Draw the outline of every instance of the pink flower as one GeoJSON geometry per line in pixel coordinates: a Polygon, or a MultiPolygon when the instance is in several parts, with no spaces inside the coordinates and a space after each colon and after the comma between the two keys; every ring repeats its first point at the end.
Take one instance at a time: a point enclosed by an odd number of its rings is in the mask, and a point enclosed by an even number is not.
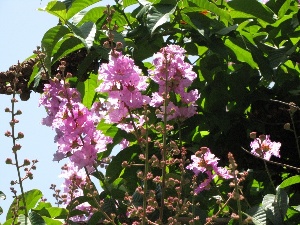
{"type": "Polygon", "coordinates": [[[132,116],[134,114],[133,110],[142,108],[145,105],[149,104],[151,98],[141,93],[146,90],[148,86],[147,77],[142,75],[142,71],[135,65],[133,60],[127,56],[123,56],[121,52],[117,54],[111,54],[109,64],[102,64],[100,68],[99,73],[98,79],[102,81],[98,88],[96,88],[96,92],[108,93],[108,97],[103,104],[106,113],[104,117],[106,123],[116,123],[122,129],[132,130],[125,123],[129,116],[130,112],[132,116]]]}
{"type": "Polygon", "coordinates": [[[194,190],[196,194],[204,190],[208,190],[210,187],[210,183],[217,175],[225,179],[229,179],[233,177],[226,168],[220,167],[218,167],[218,162],[219,158],[215,157],[215,155],[211,153],[209,148],[203,146],[200,150],[196,152],[196,154],[191,156],[192,163],[187,166],[186,168],[193,171],[196,176],[197,176],[201,173],[207,174],[207,178],[194,190]]]}
{"type": "Polygon", "coordinates": [[[69,156],[72,162],[79,168],[92,166],[96,158],[98,152],[102,152],[106,150],[106,145],[113,140],[109,137],[105,137],[102,132],[96,129],[96,126],[104,116],[99,111],[102,106],[101,103],[93,105],[92,109],[90,110],[83,105],[80,101],[81,101],[79,92],[75,89],[67,87],[62,80],[61,82],[57,79],[53,79],[49,84],[45,85],[44,93],[40,100],[40,105],[44,105],[47,111],[48,116],[44,120],[44,124],[50,126],[55,129],[56,133],[55,139],[54,139],[58,146],[57,152],[54,155],[54,160],[58,161],[69,156]]]}
{"type": "MultiPolygon", "coordinates": [[[[64,204],[64,206],[67,206],[71,201],[73,199],[84,195],[82,187],[87,183],[87,176],[85,170],[81,169],[78,169],[78,167],[74,165],[75,164],[70,162],[64,166],[61,174],[59,177],[64,179],[63,186],[62,184],[63,189],[63,193],[66,197],[64,204]]],[[[72,217],[71,218],[72,221],[88,221],[88,220],[93,214],[93,207],[88,203],[86,202],[76,206],[76,209],[83,211],[85,214],[72,217]]]]}
{"type": "MultiPolygon", "coordinates": [[[[159,50],[161,51],[153,55],[154,59],[153,62],[155,69],[149,71],[152,80],[159,85],[159,91],[152,94],[152,98],[149,104],[154,107],[162,107],[164,100],[164,94],[176,95],[177,96],[170,99],[176,99],[176,102],[169,102],[166,110],[168,115],[167,120],[178,119],[182,121],[196,114],[195,106],[197,106],[196,102],[200,96],[197,90],[194,90],[187,92],[188,87],[192,84],[193,80],[198,76],[192,69],[192,65],[184,61],[185,57],[184,54],[185,50],[179,46],[175,45],[169,45],[159,50]]],[[[163,118],[163,115],[159,114],[156,116],[159,118],[163,118]]]]}
{"type": "Polygon", "coordinates": [[[270,139],[270,135],[260,135],[259,138],[255,138],[250,144],[251,150],[252,148],[251,153],[257,156],[259,156],[267,160],[270,160],[271,156],[273,155],[280,158],[280,152],[281,143],[279,142],[272,142],[270,139]]]}

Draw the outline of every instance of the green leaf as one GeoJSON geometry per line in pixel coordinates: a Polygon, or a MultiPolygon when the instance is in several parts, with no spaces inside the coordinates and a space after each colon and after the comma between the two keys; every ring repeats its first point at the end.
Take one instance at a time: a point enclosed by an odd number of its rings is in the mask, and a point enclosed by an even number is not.
{"type": "Polygon", "coordinates": [[[194,3],[201,8],[201,9],[210,11],[212,12],[221,18],[222,21],[223,19],[232,24],[233,22],[233,21],[230,14],[226,11],[218,7],[218,6],[211,2],[206,0],[191,0],[189,1],[194,3]]]}
{"type": "Polygon", "coordinates": [[[156,29],[160,26],[164,24],[169,21],[170,17],[174,12],[177,6],[177,4],[174,8],[174,5],[158,5],[155,7],[151,7],[148,13],[147,18],[147,25],[150,30],[151,34],[153,34],[156,29]]]}
{"type": "Polygon", "coordinates": [[[77,27],[70,23],[68,23],[68,26],[71,27],[72,30],[77,38],[78,38],[83,42],[87,49],[90,49],[93,44],[96,32],[96,27],[95,23],[91,22],[86,22],[79,27],[77,27]]]}
{"type": "Polygon", "coordinates": [[[65,208],[54,207],[50,207],[46,209],[49,213],[49,214],[51,217],[52,218],[58,218],[63,216],[67,216],[68,212],[65,208]]]}
{"type": "Polygon", "coordinates": [[[236,56],[239,61],[248,63],[252,68],[256,68],[259,66],[254,61],[250,52],[245,49],[245,44],[241,41],[230,37],[225,40],[225,45],[229,48],[234,52],[236,56]]]}
{"type": "Polygon", "coordinates": [[[51,63],[52,53],[54,48],[58,41],[66,35],[70,33],[69,29],[68,28],[64,26],[59,25],[49,29],[44,35],[41,42],[42,44],[42,49],[45,51],[46,55],[45,61],[45,65],[49,72],[50,70],[51,72],[50,66],[51,68],[51,63]]]}
{"type": "Polygon", "coordinates": [[[131,5],[138,3],[138,1],[136,0],[123,0],[122,3],[124,8],[125,8],[131,5]]]}
{"type": "MultiPolygon", "coordinates": [[[[134,173],[136,173],[137,169],[132,167],[130,168],[123,168],[122,165],[123,161],[127,161],[128,163],[133,162],[137,163],[139,153],[141,152],[140,147],[137,145],[133,145],[119,152],[112,160],[108,166],[106,172],[106,177],[109,177],[110,180],[113,181],[122,176],[122,172],[124,175],[125,170],[131,170],[133,169],[134,173]]],[[[131,179],[135,180],[137,174],[129,173],[132,174],[132,177],[122,177],[128,181],[126,182],[130,182],[130,178],[131,179]]]]}
{"type": "MultiPolygon", "coordinates": [[[[103,6],[101,7],[95,7],[91,9],[87,12],[86,12],[84,16],[81,20],[77,25],[78,26],[79,26],[86,22],[93,22],[98,25],[101,26],[102,26],[102,23],[98,20],[103,20],[107,17],[106,16],[104,13],[105,10],[107,10],[107,7],[103,7],[103,6]]],[[[98,29],[100,28],[102,27],[98,27],[98,29]]]]}
{"type": "Polygon", "coordinates": [[[77,86],[78,91],[81,93],[82,98],[82,102],[86,107],[90,108],[92,105],[96,94],[95,90],[98,85],[97,81],[98,77],[96,74],[90,74],[88,79],[87,80],[83,82],[79,82],[77,86]]]}
{"type": "Polygon", "coordinates": [[[88,225],[94,225],[98,223],[100,219],[105,219],[103,215],[104,214],[98,211],[94,213],[89,220],[87,224],[88,225]]]}
{"type": "Polygon", "coordinates": [[[268,57],[268,58],[270,62],[270,66],[271,64],[272,68],[276,68],[280,65],[286,62],[289,58],[292,53],[294,53],[298,45],[299,44],[295,44],[295,45],[291,47],[289,46],[282,46],[284,47],[277,49],[273,49],[275,50],[271,51],[268,57]]]}
{"type": "Polygon", "coordinates": [[[68,20],[74,16],[75,14],[88,7],[94,4],[95,3],[99,2],[99,0],[83,0],[85,1],[80,0],[77,0],[73,1],[67,12],[67,14],[66,19],[68,20]]]}
{"type": "Polygon", "coordinates": [[[6,199],[6,195],[1,191],[0,192],[0,198],[1,200],[5,200],[6,199]]]}
{"type": "Polygon", "coordinates": [[[61,20],[63,24],[65,24],[67,19],[67,13],[66,6],[63,2],[59,1],[50,1],[44,9],[38,9],[44,11],[45,11],[51,14],[56,16],[61,20]]]}
{"type": "Polygon", "coordinates": [[[290,177],[283,181],[279,186],[281,188],[285,188],[295,184],[300,183],[300,175],[296,175],[291,177],[290,177]]]}
{"type": "Polygon", "coordinates": [[[286,13],[289,8],[290,8],[291,0],[285,0],[283,4],[279,10],[278,13],[278,17],[280,18],[284,16],[285,16],[286,13]]]}
{"type": "MultiPolygon", "coordinates": [[[[263,4],[256,0],[234,0],[228,2],[228,5],[235,10],[236,10],[243,13],[243,14],[250,15],[250,18],[257,18],[262,20],[268,23],[272,23],[276,20],[272,19],[274,18],[274,14],[271,9],[270,9],[264,4],[263,4]]],[[[233,13],[231,9],[231,14],[233,13]]]]}
{"type": "Polygon", "coordinates": [[[266,213],[268,219],[271,220],[272,223],[278,225],[283,225],[283,221],[284,215],[282,215],[280,210],[279,203],[275,201],[276,196],[272,194],[269,194],[265,195],[262,202],[262,206],[266,213]]]}
{"type": "Polygon", "coordinates": [[[58,220],[54,219],[44,216],[42,216],[42,217],[47,225],[59,225],[64,224],[64,220],[58,220]]]}
{"type": "MultiPolygon", "coordinates": [[[[36,189],[34,189],[24,193],[26,205],[27,211],[28,211],[33,208],[34,208],[36,204],[40,199],[43,195],[41,191],[36,189]]],[[[6,218],[7,220],[11,218],[12,218],[13,214],[12,213],[12,207],[14,207],[16,203],[16,200],[14,200],[9,209],[6,218]]],[[[17,197],[19,198],[17,199],[21,199],[19,206],[24,206],[23,199],[21,195],[17,197]]],[[[19,210],[19,214],[23,214],[25,213],[24,210],[19,210]]]]}
{"type": "Polygon", "coordinates": [[[267,218],[266,213],[263,208],[259,206],[254,206],[256,207],[253,207],[248,210],[247,211],[246,215],[248,215],[252,217],[252,220],[255,225],[266,225],[267,223],[267,218]]]}
{"type": "Polygon", "coordinates": [[[235,25],[227,27],[221,29],[214,33],[216,33],[216,34],[224,36],[229,34],[231,32],[237,29],[238,28],[238,24],[235,24],[235,25]]]}
{"type": "Polygon", "coordinates": [[[35,212],[30,212],[28,217],[27,219],[23,214],[19,215],[18,220],[20,223],[20,225],[46,225],[45,221],[44,220],[40,215],[35,212]],[[26,222],[26,218],[27,220],[26,222]]]}
{"type": "Polygon", "coordinates": [[[72,37],[68,37],[62,40],[56,45],[54,51],[53,49],[54,54],[53,55],[51,64],[53,65],[56,62],[65,56],[73,52],[85,47],[81,40],[82,39],[76,38],[78,37],[70,36],[72,37]]]}
{"type": "Polygon", "coordinates": [[[282,216],[284,217],[286,214],[289,207],[289,198],[285,190],[280,188],[279,185],[276,189],[276,201],[278,204],[279,209],[282,216]]]}

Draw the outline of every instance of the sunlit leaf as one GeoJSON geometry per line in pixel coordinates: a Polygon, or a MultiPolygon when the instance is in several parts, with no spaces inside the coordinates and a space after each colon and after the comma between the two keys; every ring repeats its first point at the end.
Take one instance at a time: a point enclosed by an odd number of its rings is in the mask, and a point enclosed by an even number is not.
{"type": "Polygon", "coordinates": [[[194,3],[198,6],[203,10],[207,10],[212,12],[217,15],[222,19],[224,19],[230,23],[233,23],[233,21],[229,13],[222,9],[217,6],[211,2],[210,1],[202,0],[192,0],[190,1],[194,3]]]}
{"type": "Polygon", "coordinates": [[[67,18],[67,13],[66,6],[63,2],[59,1],[50,1],[46,7],[47,8],[41,9],[39,9],[47,12],[56,16],[60,19],[63,24],[66,22],[67,18]]]}
{"type": "MultiPolygon", "coordinates": [[[[28,191],[24,193],[25,200],[27,211],[28,211],[33,208],[34,208],[37,203],[41,198],[43,195],[41,191],[36,189],[34,189],[29,191],[28,191]]],[[[14,200],[9,209],[6,218],[7,220],[11,218],[13,214],[12,206],[13,208],[16,203],[16,200],[14,200]]],[[[19,202],[19,206],[24,206],[23,200],[22,196],[17,197],[22,200],[19,202]]],[[[19,210],[19,215],[26,213],[24,211],[24,210],[19,210]]]]}
{"type": "Polygon", "coordinates": [[[172,5],[159,5],[155,7],[153,6],[152,6],[149,11],[147,17],[147,24],[150,30],[151,34],[160,26],[169,21],[170,17],[174,12],[176,8],[176,5],[175,7],[172,5]]]}
{"type": "Polygon", "coordinates": [[[300,183],[300,175],[296,175],[291,177],[290,177],[285,180],[280,184],[280,188],[285,188],[295,184],[300,183]]]}
{"type": "MultiPolygon", "coordinates": [[[[274,12],[272,12],[272,10],[265,5],[256,0],[235,0],[233,1],[229,1],[228,4],[231,7],[241,13],[241,14],[248,15],[252,18],[257,18],[269,23],[273,23],[275,21],[274,18],[274,12]]],[[[231,12],[232,15],[234,13],[232,9],[231,12]]]]}
{"type": "Polygon", "coordinates": [[[255,63],[250,52],[245,49],[246,47],[246,45],[245,45],[241,42],[236,39],[231,38],[227,38],[225,41],[225,45],[229,48],[234,52],[236,56],[239,61],[248,63],[252,68],[256,68],[258,67],[256,61],[255,63]]]}
{"type": "Polygon", "coordinates": [[[71,6],[68,10],[67,12],[66,19],[68,19],[68,20],[74,16],[75,14],[88,7],[94,4],[95,3],[99,2],[99,0],[83,0],[85,1],[80,0],[77,0],[73,1],[71,6]]]}

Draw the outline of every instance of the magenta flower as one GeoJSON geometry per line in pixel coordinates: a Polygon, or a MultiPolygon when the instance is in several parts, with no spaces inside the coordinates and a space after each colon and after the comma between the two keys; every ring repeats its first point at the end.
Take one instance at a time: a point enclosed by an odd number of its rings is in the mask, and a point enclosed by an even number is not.
{"type": "Polygon", "coordinates": [[[217,175],[225,179],[229,179],[233,177],[226,168],[220,167],[218,167],[218,162],[219,158],[215,157],[215,155],[211,153],[210,149],[206,147],[202,147],[198,152],[191,156],[192,163],[187,166],[186,168],[193,171],[197,177],[200,173],[204,173],[208,176],[207,177],[195,190],[196,194],[204,190],[208,190],[210,187],[210,183],[217,175]],[[214,170],[214,174],[212,173],[214,170]]]}
{"type": "MultiPolygon", "coordinates": [[[[152,80],[160,86],[158,92],[152,93],[152,97],[150,102],[150,106],[155,107],[160,107],[163,114],[164,110],[168,115],[167,120],[177,119],[182,121],[196,114],[196,102],[199,97],[199,94],[197,90],[187,91],[188,87],[192,84],[193,80],[197,77],[196,73],[192,71],[192,65],[184,61],[185,57],[185,50],[179,46],[175,45],[169,45],[159,50],[161,51],[153,55],[154,59],[153,62],[155,70],[148,70],[152,80]],[[176,95],[177,101],[175,102],[169,102],[165,110],[162,106],[164,102],[164,95],[167,90],[168,93],[172,93],[176,95]]],[[[163,118],[163,115],[157,115],[158,118],[163,118]]]]}
{"type": "MultiPolygon", "coordinates": [[[[142,71],[135,65],[133,60],[127,56],[123,56],[121,52],[117,54],[111,54],[109,64],[101,64],[98,79],[102,82],[96,90],[97,92],[108,93],[108,97],[105,102],[104,100],[102,105],[105,110],[105,116],[103,113],[102,115],[106,123],[113,123],[118,124],[118,127],[129,132],[133,130],[132,124],[125,123],[133,118],[131,117],[136,117],[134,110],[142,108],[145,105],[149,104],[151,98],[141,93],[148,88],[147,77],[142,75],[142,71]]],[[[138,118],[136,122],[145,122],[139,118],[138,118]]]]}
{"type": "Polygon", "coordinates": [[[255,155],[263,158],[267,160],[270,160],[271,156],[273,155],[280,158],[280,152],[281,143],[279,142],[272,142],[270,139],[270,135],[260,135],[259,138],[255,138],[250,144],[251,150],[252,148],[251,153],[255,155]]]}
{"type": "MultiPolygon", "coordinates": [[[[74,165],[75,164],[70,162],[67,164],[63,166],[61,175],[58,177],[63,178],[64,178],[64,181],[62,185],[63,189],[63,193],[66,197],[64,203],[62,204],[66,207],[72,200],[73,199],[84,195],[82,187],[87,183],[87,178],[88,180],[86,173],[84,169],[78,169],[78,167],[74,165]]],[[[93,214],[93,207],[88,203],[86,202],[76,206],[76,209],[83,211],[86,214],[71,217],[70,219],[75,222],[80,221],[88,221],[88,220],[93,214]]],[[[91,172],[93,171],[88,171],[91,172]]]]}
{"type": "Polygon", "coordinates": [[[112,138],[104,136],[101,131],[96,130],[96,126],[104,116],[98,111],[101,107],[101,103],[96,103],[90,110],[83,105],[80,101],[80,93],[75,89],[66,87],[64,83],[59,81],[58,79],[53,79],[49,84],[45,85],[44,91],[45,91],[40,100],[40,105],[44,105],[47,111],[47,117],[43,120],[43,124],[50,126],[56,131],[55,141],[58,146],[57,152],[54,155],[54,160],[59,161],[66,157],[70,157],[70,159],[79,169],[83,167],[89,167],[93,166],[95,160],[98,152],[102,152],[106,150],[106,145],[112,142],[112,138]]]}

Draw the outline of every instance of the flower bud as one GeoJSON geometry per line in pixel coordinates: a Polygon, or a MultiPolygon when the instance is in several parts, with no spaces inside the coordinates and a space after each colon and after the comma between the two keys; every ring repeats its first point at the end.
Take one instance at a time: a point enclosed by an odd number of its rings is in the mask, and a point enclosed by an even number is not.
{"type": "Polygon", "coordinates": [[[284,125],[284,129],[287,130],[291,130],[290,125],[290,123],[285,123],[284,125]]]}
{"type": "Polygon", "coordinates": [[[18,137],[19,139],[24,138],[24,134],[22,132],[18,132],[18,137]]]}
{"type": "Polygon", "coordinates": [[[122,49],[123,47],[123,46],[122,42],[117,42],[116,45],[116,49],[122,49]]]}
{"type": "Polygon", "coordinates": [[[266,135],[260,135],[259,138],[261,141],[262,142],[266,139],[266,135]]]}
{"type": "Polygon", "coordinates": [[[23,165],[26,166],[30,165],[30,160],[28,159],[24,159],[23,165]]]}
{"type": "Polygon", "coordinates": [[[19,144],[15,144],[12,148],[13,152],[15,152],[21,149],[22,146],[19,144]]]}
{"type": "Polygon", "coordinates": [[[5,162],[7,164],[12,164],[12,159],[11,158],[7,158],[5,162]]]}
{"type": "Polygon", "coordinates": [[[290,112],[293,113],[297,111],[297,108],[295,103],[294,102],[290,102],[289,104],[290,108],[290,112]]]}
{"type": "Polygon", "coordinates": [[[256,139],[256,137],[257,133],[255,132],[251,132],[250,135],[251,140],[252,139],[256,139]]]}
{"type": "Polygon", "coordinates": [[[11,132],[10,131],[6,131],[5,134],[6,137],[10,137],[11,136],[11,132]]]}

